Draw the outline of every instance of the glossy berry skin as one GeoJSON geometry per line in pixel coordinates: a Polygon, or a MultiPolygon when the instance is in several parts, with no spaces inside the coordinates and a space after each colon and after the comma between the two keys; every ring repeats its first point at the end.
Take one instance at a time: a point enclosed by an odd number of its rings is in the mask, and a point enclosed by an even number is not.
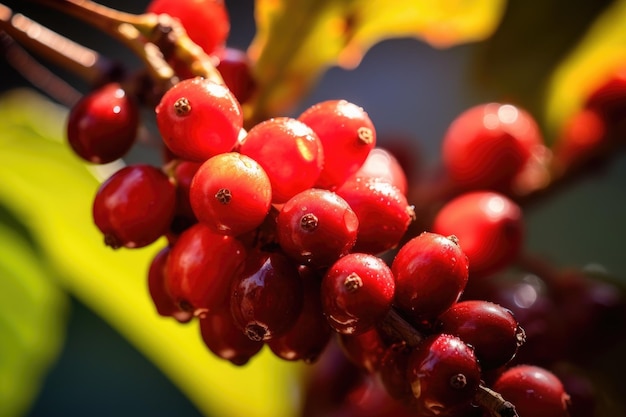
{"type": "Polygon", "coordinates": [[[324,152],[324,167],[316,184],[317,188],[333,189],[341,184],[351,175],[359,169],[376,143],[376,132],[373,124],[366,112],[360,107],[353,103],[343,100],[329,100],[314,105],[305,110],[298,118],[302,122],[312,128],[321,140],[324,152]]]}
{"type": "Polygon", "coordinates": [[[200,330],[202,339],[209,350],[219,358],[230,361],[234,365],[241,366],[245,365],[254,356],[260,351],[263,346],[263,342],[258,341],[254,341],[247,337],[235,323],[230,310],[230,307],[227,302],[224,306],[207,314],[206,317],[200,319],[200,330]]]}
{"type": "Polygon", "coordinates": [[[216,233],[203,224],[199,223],[183,232],[172,248],[166,264],[166,278],[167,288],[179,309],[189,312],[201,317],[212,311],[217,309],[228,300],[230,293],[230,286],[234,276],[242,270],[246,254],[244,246],[234,238],[216,233]]]}
{"type": "Polygon", "coordinates": [[[454,335],[473,347],[482,370],[494,369],[504,365],[512,359],[520,346],[525,340],[525,334],[510,310],[491,302],[479,300],[469,300],[456,303],[445,312],[439,316],[437,325],[435,327],[438,332],[454,335]]]}
{"type": "Polygon", "coordinates": [[[372,255],[360,253],[351,253],[342,257],[331,266],[323,277],[321,287],[321,295],[323,310],[330,326],[339,333],[352,334],[361,333],[371,328],[389,312],[393,299],[395,287],[395,280],[391,270],[382,259],[372,255]]]}
{"type": "Polygon", "coordinates": [[[180,82],[166,92],[155,109],[157,126],[165,144],[174,154],[183,159],[202,162],[211,157],[218,154],[231,151],[236,144],[238,136],[243,124],[243,115],[241,107],[234,96],[227,87],[206,79],[198,77],[184,80],[180,82]]]}
{"type": "Polygon", "coordinates": [[[359,334],[338,334],[338,342],[341,349],[349,361],[361,369],[371,373],[377,372],[380,368],[381,364],[381,358],[388,347],[377,328],[373,327],[359,334]]]}
{"type": "Polygon", "coordinates": [[[199,162],[183,160],[174,160],[169,162],[166,168],[167,170],[169,168],[170,175],[176,187],[176,191],[177,205],[176,214],[190,219],[196,219],[192,209],[189,196],[192,179],[202,164],[199,162]]]}
{"type": "Polygon", "coordinates": [[[293,326],[302,310],[303,300],[303,288],[296,263],[279,252],[268,255],[262,255],[263,262],[258,266],[259,262],[253,261],[253,267],[248,268],[233,281],[231,288],[231,311],[236,324],[251,339],[257,341],[265,341],[284,334],[293,326]]]}
{"type": "Polygon", "coordinates": [[[331,329],[323,314],[320,291],[320,277],[316,272],[309,268],[301,266],[298,271],[302,280],[304,295],[302,309],[296,321],[286,333],[278,337],[270,339],[266,343],[275,355],[282,359],[292,361],[300,360],[308,364],[316,362],[328,344],[331,338],[331,329]]]}
{"type": "Polygon", "coordinates": [[[385,351],[380,360],[380,368],[379,373],[381,382],[390,396],[401,401],[408,402],[413,398],[413,394],[410,382],[408,380],[407,366],[412,350],[405,342],[398,342],[389,346],[385,351]]]}
{"type": "Polygon", "coordinates": [[[109,83],[87,94],[72,107],[68,116],[67,129],[67,139],[73,151],[84,160],[97,164],[109,163],[124,156],[134,144],[139,124],[139,111],[137,102],[117,83],[109,83]]]}
{"type": "Polygon", "coordinates": [[[380,253],[393,248],[397,246],[415,217],[414,207],[409,205],[405,196],[400,190],[390,183],[376,178],[352,177],[336,190],[337,194],[347,202],[357,215],[360,224],[355,245],[352,250],[356,252],[362,252],[374,254],[380,253]]]}
{"type": "Polygon", "coordinates": [[[445,334],[438,334],[427,337],[409,356],[407,366],[407,377],[411,385],[415,399],[413,403],[420,416],[450,416],[463,415],[459,412],[468,408],[476,393],[480,382],[481,375],[479,366],[472,349],[457,337],[445,334]]]}
{"type": "Polygon", "coordinates": [[[562,383],[553,373],[541,367],[530,365],[519,365],[508,369],[501,374],[493,385],[493,389],[498,392],[508,401],[514,404],[519,417],[568,417],[569,396],[565,391],[562,383]]]}
{"type": "Polygon", "coordinates": [[[442,156],[444,165],[451,179],[462,189],[489,189],[508,192],[513,186],[515,178],[521,172],[536,150],[541,148],[543,141],[537,124],[530,114],[518,107],[508,104],[488,103],[473,107],[460,114],[450,125],[444,136],[442,144],[442,156]]]}
{"type": "Polygon", "coordinates": [[[146,11],[150,13],[162,14],[163,13],[168,14],[181,22],[191,40],[203,49],[206,54],[211,54],[222,48],[226,41],[230,30],[230,22],[229,15],[223,0],[152,0],[148,5],[146,11]]]}
{"type": "Polygon", "coordinates": [[[296,195],[286,202],[280,210],[277,220],[277,235],[278,243],[285,252],[299,263],[318,267],[329,266],[342,256],[350,252],[356,240],[359,224],[357,216],[346,201],[331,191],[320,189],[308,189],[296,195]]]}
{"type": "Polygon", "coordinates": [[[143,247],[152,243],[167,232],[175,211],[176,199],[174,186],[163,172],[153,166],[144,164],[140,164],[125,167],[116,172],[100,186],[94,199],[92,212],[95,224],[104,235],[105,243],[115,249],[120,247],[135,248],[143,247]]]}
{"type": "Polygon", "coordinates": [[[392,271],[396,279],[395,305],[400,309],[412,320],[414,325],[429,327],[434,319],[458,300],[468,281],[468,259],[454,239],[430,232],[424,232],[403,245],[398,252],[392,264],[392,271]]]}
{"type": "Polygon", "coordinates": [[[400,162],[391,152],[384,148],[376,147],[371,150],[363,164],[350,178],[362,177],[360,178],[372,178],[389,183],[396,187],[405,196],[408,190],[408,179],[400,162]]]}
{"type": "Polygon", "coordinates": [[[476,191],[462,194],[446,203],[439,211],[434,220],[432,231],[444,235],[455,235],[469,260],[470,276],[475,279],[483,277],[498,271],[507,266],[517,257],[522,247],[524,236],[524,223],[522,210],[517,204],[507,197],[499,193],[488,191],[476,191]]]}
{"type": "Polygon", "coordinates": [[[250,157],[233,152],[213,156],[203,163],[198,169],[192,180],[189,191],[191,206],[198,220],[208,226],[217,233],[236,236],[253,230],[263,222],[269,210],[272,196],[270,180],[261,166],[250,157]]]}
{"type": "Polygon", "coordinates": [[[239,148],[241,154],[248,156],[258,162],[267,174],[271,182],[273,203],[283,203],[296,194],[312,187],[318,179],[324,165],[322,144],[313,130],[296,119],[285,117],[279,117],[266,120],[256,125],[250,129],[239,148]]]}

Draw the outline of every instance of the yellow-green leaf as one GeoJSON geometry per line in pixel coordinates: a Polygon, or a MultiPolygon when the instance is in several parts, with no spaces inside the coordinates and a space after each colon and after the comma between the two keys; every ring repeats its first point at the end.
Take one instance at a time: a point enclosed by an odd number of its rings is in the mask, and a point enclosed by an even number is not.
{"type": "Polygon", "coordinates": [[[505,6],[505,0],[445,0],[441,1],[413,0],[257,0],[255,4],[257,34],[249,50],[249,54],[255,63],[255,74],[259,90],[249,109],[255,113],[251,116],[252,120],[283,112],[307,91],[325,69],[332,65],[340,65],[349,69],[358,65],[366,51],[373,45],[382,40],[397,37],[417,37],[436,47],[447,47],[461,43],[481,40],[489,36],[497,26],[505,6]]]}
{"type": "Polygon", "coordinates": [[[0,413],[0,417],[16,417],[24,415],[28,410],[39,389],[47,370],[56,358],[60,350],[64,338],[67,300],[63,292],[58,289],[51,278],[49,270],[39,261],[36,249],[30,245],[23,235],[3,221],[0,214],[0,413]]]}
{"type": "Polygon", "coordinates": [[[580,108],[593,89],[607,77],[617,68],[626,66],[626,0],[618,0],[604,10],[602,14],[594,21],[579,43],[554,71],[549,83],[546,96],[546,126],[550,132],[557,132],[567,118],[580,108]]]}
{"type": "Polygon", "coordinates": [[[292,416],[298,404],[296,389],[299,375],[297,366],[277,359],[267,350],[244,367],[238,368],[213,356],[203,345],[196,323],[181,325],[173,320],[159,317],[148,295],[146,275],[151,258],[165,242],[140,250],[112,250],[104,246],[101,234],[92,223],[91,206],[98,184],[85,165],[74,156],[62,141],[66,112],[31,92],[19,91],[0,98],[0,202],[11,208],[30,229],[48,262],[58,270],[59,284],[107,321],[168,375],[177,386],[207,415],[224,416],[270,417],[292,416]]]}

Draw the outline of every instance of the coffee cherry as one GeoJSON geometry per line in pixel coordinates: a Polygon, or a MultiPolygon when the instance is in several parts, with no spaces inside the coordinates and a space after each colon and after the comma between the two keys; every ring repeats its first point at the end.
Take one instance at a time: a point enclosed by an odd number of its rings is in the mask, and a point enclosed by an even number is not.
{"type": "Polygon", "coordinates": [[[105,243],[115,249],[122,247],[133,248],[143,247],[152,243],[167,232],[174,215],[176,200],[174,186],[163,172],[153,166],[142,164],[125,167],[116,172],[99,187],[93,203],[93,218],[96,225],[104,235],[105,243]]]}
{"type": "Polygon", "coordinates": [[[299,273],[302,280],[304,295],[302,309],[296,321],[286,333],[278,337],[270,339],[266,343],[275,355],[283,359],[291,361],[301,360],[308,364],[315,363],[331,339],[331,330],[323,314],[320,291],[320,278],[315,271],[302,265],[299,269],[299,273]]]}
{"type": "Polygon", "coordinates": [[[231,151],[235,145],[243,123],[243,115],[241,107],[234,96],[227,87],[204,78],[197,77],[184,80],[180,82],[166,92],[155,109],[157,125],[166,146],[178,157],[189,160],[202,162],[211,157],[218,154],[231,151]]]}
{"type": "Polygon", "coordinates": [[[92,163],[101,164],[111,162],[124,156],[134,144],[139,125],[139,111],[137,102],[117,83],[109,83],[87,94],[73,106],[69,113],[67,125],[67,136],[68,142],[75,153],[82,158],[92,163]]]}
{"type": "Polygon", "coordinates": [[[456,303],[438,317],[438,323],[435,327],[439,332],[454,335],[473,347],[482,370],[494,369],[506,364],[513,358],[519,347],[525,340],[524,330],[520,327],[510,310],[492,302],[477,300],[469,300],[456,303]]]}
{"type": "Polygon", "coordinates": [[[258,227],[264,220],[269,210],[271,201],[271,187],[269,178],[261,166],[251,158],[234,152],[220,154],[210,158],[200,166],[193,179],[189,191],[191,204],[193,211],[200,222],[204,223],[217,233],[236,236],[250,231],[258,227]]]}
{"type": "Polygon", "coordinates": [[[194,317],[190,313],[181,311],[176,304],[167,290],[166,286],[165,265],[170,251],[170,247],[166,246],[156,254],[151,262],[148,273],[148,290],[154,305],[158,314],[165,317],[173,317],[181,323],[189,322],[194,317]]]}
{"type": "Polygon", "coordinates": [[[146,12],[160,14],[165,13],[179,20],[185,29],[191,40],[200,46],[206,54],[211,54],[222,48],[228,36],[230,29],[230,21],[227,9],[223,0],[153,0],[148,4],[146,12]]]}
{"type": "Polygon", "coordinates": [[[352,177],[336,190],[337,194],[345,200],[355,212],[359,221],[359,228],[355,245],[351,251],[375,254],[394,248],[405,234],[411,222],[415,217],[414,207],[409,205],[405,196],[401,191],[390,183],[374,178],[352,177]]]}
{"type": "Polygon", "coordinates": [[[463,194],[449,201],[439,210],[432,227],[432,231],[444,235],[455,235],[468,258],[470,275],[472,279],[481,278],[498,271],[510,264],[518,255],[522,246],[524,234],[524,225],[521,208],[515,203],[504,195],[495,192],[485,191],[476,191],[463,194]]]}
{"type": "Polygon", "coordinates": [[[192,180],[197,171],[202,166],[200,162],[181,160],[177,159],[169,162],[165,168],[170,172],[170,176],[176,186],[176,194],[177,204],[176,215],[191,219],[195,219],[195,215],[191,206],[190,199],[190,189],[192,180]]]}
{"type": "Polygon", "coordinates": [[[434,319],[458,300],[468,281],[468,259],[459,246],[454,237],[447,237],[434,233],[424,232],[418,236],[410,240],[400,248],[392,264],[392,271],[396,279],[395,303],[412,321],[414,325],[419,326],[430,327],[434,319]]]}
{"type": "Polygon", "coordinates": [[[199,320],[201,336],[203,341],[209,350],[218,357],[230,361],[233,365],[241,366],[245,364],[262,349],[263,343],[259,341],[253,341],[245,335],[235,323],[231,313],[230,306],[226,303],[218,309],[210,312],[204,317],[199,320]]]}
{"type": "Polygon", "coordinates": [[[280,253],[260,254],[262,262],[259,267],[259,260],[252,260],[252,265],[234,279],[231,289],[231,311],[236,323],[251,340],[260,341],[269,340],[284,334],[293,326],[302,310],[303,300],[303,289],[297,266],[292,260],[280,253]]]}
{"type": "Polygon", "coordinates": [[[234,238],[216,233],[201,222],[183,232],[173,247],[168,258],[166,265],[167,288],[175,302],[182,311],[190,312],[197,316],[203,316],[207,313],[217,309],[228,300],[230,293],[230,286],[234,277],[243,267],[243,263],[247,255],[244,246],[234,238]]]}
{"type": "Polygon", "coordinates": [[[374,147],[370,152],[362,165],[350,178],[360,177],[361,178],[374,178],[381,181],[387,182],[398,188],[403,195],[407,195],[408,185],[407,177],[403,168],[399,161],[391,152],[384,148],[378,147],[374,147]]]}
{"type": "Polygon", "coordinates": [[[355,334],[345,334],[339,333],[338,338],[339,346],[349,361],[361,369],[371,373],[377,372],[380,368],[381,359],[388,346],[382,337],[378,329],[374,327],[361,333],[355,334]]]}
{"type": "Polygon", "coordinates": [[[333,189],[341,184],[351,175],[359,169],[376,143],[376,132],[373,124],[366,112],[360,107],[345,100],[329,100],[314,105],[305,110],[298,118],[302,122],[311,127],[318,136],[322,143],[324,154],[324,166],[320,176],[316,183],[316,187],[328,189],[333,189]]]}
{"type": "Polygon", "coordinates": [[[359,225],[357,216],[346,201],[331,191],[319,189],[308,189],[296,195],[286,202],[281,209],[277,219],[277,235],[278,243],[285,252],[300,263],[319,267],[328,266],[351,250],[356,240],[359,225]]]}
{"type": "Polygon", "coordinates": [[[321,286],[321,299],[324,313],[331,327],[339,333],[352,334],[362,333],[373,326],[385,316],[390,309],[394,294],[395,284],[393,275],[390,268],[379,258],[372,255],[360,253],[351,253],[341,258],[330,267],[323,278],[321,286]]]}
{"type": "Polygon", "coordinates": [[[324,162],[322,144],[313,130],[298,120],[285,117],[280,117],[267,120],[256,125],[250,129],[239,148],[241,154],[248,156],[258,162],[267,174],[271,183],[273,203],[283,203],[296,194],[312,187],[321,173],[324,162]]]}
{"type": "Polygon", "coordinates": [[[407,376],[412,388],[415,399],[413,403],[419,415],[430,416],[455,416],[468,407],[476,394],[481,378],[480,369],[472,349],[457,337],[445,334],[429,336],[412,352],[408,359],[407,376]]]}
{"type": "Polygon", "coordinates": [[[407,346],[405,342],[399,342],[393,344],[387,348],[380,360],[380,368],[379,373],[381,382],[390,396],[398,400],[409,403],[413,396],[411,385],[409,381],[407,372],[408,362],[412,349],[407,346]]]}
{"type": "Polygon", "coordinates": [[[561,382],[553,373],[541,367],[529,365],[518,365],[503,372],[493,385],[493,389],[499,393],[508,401],[514,404],[519,417],[568,417],[569,396],[565,391],[561,382]]]}
{"type": "Polygon", "coordinates": [[[463,189],[491,189],[501,191],[511,190],[515,177],[520,173],[535,151],[543,145],[542,135],[537,124],[530,114],[520,108],[509,104],[489,103],[472,107],[461,114],[452,122],[444,136],[442,144],[442,156],[444,165],[451,179],[463,189]]]}

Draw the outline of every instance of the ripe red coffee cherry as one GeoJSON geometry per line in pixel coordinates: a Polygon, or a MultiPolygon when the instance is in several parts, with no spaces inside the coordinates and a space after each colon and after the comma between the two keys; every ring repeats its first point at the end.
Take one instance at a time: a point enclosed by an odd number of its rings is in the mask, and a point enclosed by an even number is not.
{"type": "Polygon", "coordinates": [[[390,183],[400,190],[403,195],[406,195],[408,190],[408,182],[406,174],[399,161],[392,153],[385,149],[380,147],[376,147],[371,150],[363,164],[351,178],[361,177],[362,178],[373,178],[390,183]]]}
{"type": "Polygon", "coordinates": [[[570,398],[565,391],[562,383],[553,373],[541,367],[529,365],[519,365],[508,369],[501,374],[493,385],[493,389],[499,393],[508,401],[515,405],[516,411],[520,417],[569,417],[568,409],[570,398]]]}
{"type": "Polygon", "coordinates": [[[260,255],[263,262],[259,265],[259,260],[252,260],[252,267],[248,268],[233,280],[231,291],[231,311],[236,323],[250,339],[257,341],[269,340],[284,334],[293,326],[302,310],[303,300],[303,288],[297,265],[292,260],[277,251],[269,255],[265,254],[260,255]]]}
{"type": "Polygon", "coordinates": [[[313,105],[301,114],[298,119],[313,129],[318,136],[322,143],[324,154],[324,167],[316,184],[318,188],[333,189],[340,185],[351,175],[359,169],[376,143],[376,132],[373,124],[366,112],[361,107],[345,100],[330,100],[313,105]]]}
{"type": "Polygon", "coordinates": [[[225,47],[219,54],[219,64],[215,67],[220,73],[226,86],[230,89],[240,103],[245,103],[251,96],[254,92],[256,85],[252,72],[250,59],[245,51],[229,47],[225,47]]]}
{"type": "Polygon", "coordinates": [[[168,290],[175,302],[182,311],[190,312],[197,316],[202,316],[209,312],[217,309],[228,300],[230,293],[230,287],[233,277],[242,269],[246,254],[244,246],[234,238],[216,233],[202,223],[198,223],[182,233],[172,248],[166,264],[166,282],[168,290]]]}
{"type": "Polygon", "coordinates": [[[509,191],[515,178],[522,170],[533,154],[543,146],[543,140],[537,124],[530,114],[518,107],[509,104],[489,103],[472,107],[461,114],[452,122],[444,136],[442,144],[442,156],[444,165],[449,175],[454,182],[464,189],[492,189],[502,191],[509,191]]]}
{"type": "Polygon", "coordinates": [[[220,308],[210,312],[204,317],[199,320],[202,340],[210,351],[220,358],[227,360],[235,365],[240,366],[245,364],[263,348],[263,342],[258,341],[254,341],[247,337],[235,323],[231,313],[229,304],[227,303],[220,308]]]}
{"type": "Polygon", "coordinates": [[[175,303],[168,291],[166,287],[165,266],[170,251],[170,247],[166,246],[156,254],[151,262],[148,273],[148,289],[152,300],[158,314],[165,317],[173,317],[181,323],[189,322],[194,317],[190,313],[181,311],[175,303]]]}
{"type": "Polygon", "coordinates": [[[301,360],[308,364],[315,363],[330,341],[331,335],[331,330],[326,319],[323,314],[320,291],[320,276],[310,268],[301,265],[299,272],[303,284],[304,296],[302,310],[293,326],[283,335],[270,339],[266,343],[275,355],[285,360],[294,361],[301,360]]]}
{"type": "Polygon", "coordinates": [[[525,340],[525,334],[510,310],[491,302],[479,300],[469,300],[456,303],[438,317],[438,323],[435,327],[438,332],[454,335],[473,347],[482,370],[494,369],[506,364],[512,359],[525,340]]]}
{"type": "Polygon", "coordinates": [[[200,46],[206,54],[211,54],[222,48],[226,41],[230,30],[230,21],[227,9],[223,0],[152,0],[148,5],[146,11],[150,13],[154,13],[159,14],[164,13],[178,19],[182,24],[191,40],[200,46]]]}
{"type": "Polygon", "coordinates": [[[173,218],[176,204],[175,187],[161,170],[149,165],[140,164],[125,167],[116,172],[99,187],[93,203],[93,218],[96,225],[104,235],[105,243],[115,249],[123,246],[129,248],[137,248],[149,245],[166,233],[173,218]]]}
{"type": "Polygon", "coordinates": [[[509,198],[499,193],[487,191],[476,191],[463,194],[451,200],[440,209],[433,223],[432,231],[444,235],[455,235],[468,258],[470,275],[473,279],[483,277],[498,271],[511,263],[518,255],[522,246],[524,234],[523,214],[521,208],[509,198]]]}
{"type": "Polygon", "coordinates": [[[407,368],[408,378],[415,398],[413,402],[419,415],[430,416],[451,416],[462,415],[460,411],[464,410],[469,406],[477,391],[481,379],[480,369],[472,349],[457,337],[445,334],[428,336],[409,356],[407,368]]]}
{"type": "Polygon", "coordinates": [[[189,191],[191,206],[198,220],[204,223],[217,233],[236,236],[251,231],[261,224],[269,211],[271,200],[271,186],[269,178],[261,166],[251,158],[234,152],[220,154],[210,158],[201,165],[194,176],[189,191]]]}
{"type": "Polygon", "coordinates": [[[136,101],[117,83],[109,83],[85,95],[70,111],[67,124],[67,136],[68,142],[76,154],[87,161],[98,164],[108,163],[124,156],[134,144],[139,124],[139,110],[136,101]]]}
{"type": "Polygon", "coordinates": [[[390,269],[382,259],[372,255],[360,253],[351,253],[342,257],[331,266],[322,279],[321,292],[323,311],[331,327],[339,333],[352,334],[361,333],[371,328],[389,312],[393,299],[395,287],[394,277],[390,269]]]}
{"type": "Polygon", "coordinates": [[[386,344],[377,328],[374,327],[359,334],[338,334],[338,343],[342,351],[350,362],[369,373],[373,373],[379,371],[381,360],[387,348],[386,344]]]}
{"type": "Polygon", "coordinates": [[[434,233],[424,232],[403,245],[398,252],[392,264],[392,271],[396,279],[395,304],[412,320],[414,325],[429,327],[434,319],[458,300],[468,281],[468,260],[454,237],[447,237],[434,233]]]}
{"type": "Polygon", "coordinates": [[[342,256],[347,254],[355,244],[359,223],[356,215],[346,201],[331,191],[320,189],[308,189],[294,196],[284,204],[279,213],[277,220],[277,239],[282,249],[290,256],[302,264],[321,267],[330,265],[342,256]]]}
{"type": "Polygon", "coordinates": [[[273,203],[283,203],[296,194],[312,187],[321,173],[324,162],[322,144],[313,130],[298,120],[286,117],[280,117],[263,121],[250,129],[239,147],[239,152],[253,159],[259,163],[267,174],[271,182],[273,203]]]}
{"type": "Polygon", "coordinates": [[[215,155],[231,151],[236,144],[238,136],[243,124],[243,115],[241,107],[234,96],[227,87],[204,78],[197,77],[184,80],[180,82],[166,92],[155,109],[157,125],[164,142],[169,149],[180,158],[201,162],[215,155]]]}
{"type": "Polygon", "coordinates": [[[359,228],[355,245],[351,251],[376,254],[395,247],[404,235],[415,216],[414,208],[408,204],[406,197],[401,191],[390,183],[374,178],[352,177],[336,190],[337,194],[345,200],[355,212],[359,221],[359,228]]]}

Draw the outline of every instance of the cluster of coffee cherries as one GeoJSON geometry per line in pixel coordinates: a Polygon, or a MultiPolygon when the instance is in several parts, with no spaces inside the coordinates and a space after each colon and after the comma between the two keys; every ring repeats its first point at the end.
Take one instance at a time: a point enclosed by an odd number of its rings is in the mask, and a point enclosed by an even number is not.
{"type": "MultiPolygon", "coordinates": [[[[214,53],[224,83],[186,76],[163,94],[155,108],[156,125],[164,146],[162,165],[135,164],[119,169],[99,187],[93,203],[93,220],[111,248],[141,248],[166,238],[167,244],[155,255],[147,274],[149,293],[159,314],[185,323],[197,319],[202,339],[212,354],[241,367],[265,347],[282,359],[319,364],[307,389],[312,399],[302,416],[340,415],[475,416],[506,415],[514,408],[496,400],[499,394],[514,405],[519,416],[575,416],[566,387],[550,368],[566,351],[542,349],[558,332],[537,330],[560,328],[556,321],[542,322],[546,313],[529,314],[529,306],[540,306],[544,289],[552,285],[560,307],[578,305],[595,281],[553,278],[540,289],[536,280],[493,280],[520,256],[524,238],[522,210],[515,200],[547,182],[546,166],[554,156],[570,163],[600,140],[605,130],[592,129],[580,140],[580,129],[570,128],[570,142],[549,151],[532,116],[519,107],[504,103],[486,103],[469,109],[452,122],[441,144],[445,175],[442,195],[414,192],[397,157],[377,145],[376,129],[364,109],[346,100],[329,100],[313,105],[295,117],[274,117],[244,130],[242,105],[254,91],[244,54],[220,47],[229,31],[222,1],[208,1],[206,16],[187,8],[194,2],[155,0],[148,11],[177,15],[197,44],[214,53]],[[344,408],[318,391],[332,386],[325,374],[344,385],[330,391],[345,404],[358,397],[364,407],[344,408]],[[360,372],[358,379],[344,373],[345,363],[360,372]]],[[[134,145],[141,120],[138,100],[121,85],[111,82],[87,94],[70,112],[67,134],[72,149],[89,163],[104,164],[122,158],[134,145]]],[[[588,110],[572,123],[606,127],[606,120],[588,110]]],[[[588,108],[617,105],[597,94],[588,108]]],[[[580,322],[571,322],[568,335],[580,334],[580,322]]]]}

